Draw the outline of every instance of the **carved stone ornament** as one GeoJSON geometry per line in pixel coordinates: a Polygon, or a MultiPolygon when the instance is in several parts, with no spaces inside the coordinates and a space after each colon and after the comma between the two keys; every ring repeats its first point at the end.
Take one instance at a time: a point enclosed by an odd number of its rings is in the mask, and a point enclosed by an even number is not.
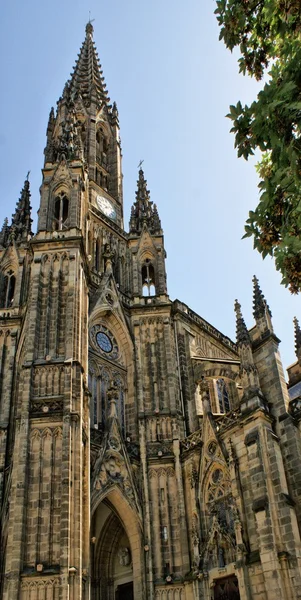
{"type": "MultiPolygon", "coordinates": [[[[110,449],[106,451],[98,473],[96,477],[94,486],[96,490],[101,490],[110,485],[115,483],[119,484],[129,499],[134,500],[134,495],[131,483],[124,459],[119,452],[111,447],[110,449]]],[[[113,439],[111,436],[110,438],[111,442],[113,439]]],[[[116,443],[115,439],[112,444],[116,443]]]]}

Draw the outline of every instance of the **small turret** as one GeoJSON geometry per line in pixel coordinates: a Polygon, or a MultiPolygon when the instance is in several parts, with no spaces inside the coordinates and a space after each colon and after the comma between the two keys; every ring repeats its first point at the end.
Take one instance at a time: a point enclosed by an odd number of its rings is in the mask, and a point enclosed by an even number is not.
{"type": "Polygon", "coordinates": [[[147,182],[142,168],[139,169],[139,178],[137,182],[136,200],[131,209],[131,216],[129,225],[130,233],[141,233],[144,223],[152,234],[161,233],[161,222],[159,217],[157,208],[150,199],[150,193],[147,187],[147,182]]]}

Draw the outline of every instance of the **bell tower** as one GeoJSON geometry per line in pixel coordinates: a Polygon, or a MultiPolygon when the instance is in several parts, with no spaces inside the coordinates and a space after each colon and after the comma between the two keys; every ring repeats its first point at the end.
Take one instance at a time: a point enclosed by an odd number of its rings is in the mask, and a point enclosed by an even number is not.
{"type": "Polygon", "coordinates": [[[2,571],[5,575],[0,596],[7,600],[47,598],[90,598],[88,581],[90,549],[89,533],[90,513],[90,393],[88,389],[88,326],[89,292],[93,295],[105,266],[105,248],[115,265],[114,241],[123,224],[121,157],[117,106],[110,106],[93,39],[93,26],[88,22],[85,38],[72,74],[57,104],[57,111],[51,110],[48,123],[37,233],[32,239],[28,181],[26,181],[10,227],[6,221],[0,234],[1,288],[1,316],[5,320],[2,368],[8,360],[11,388],[5,396],[6,404],[2,421],[12,419],[6,425],[6,463],[2,465],[5,478],[2,482],[4,515],[2,522],[2,555],[6,556],[2,571]],[[10,345],[5,332],[13,339],[10,345]]]}

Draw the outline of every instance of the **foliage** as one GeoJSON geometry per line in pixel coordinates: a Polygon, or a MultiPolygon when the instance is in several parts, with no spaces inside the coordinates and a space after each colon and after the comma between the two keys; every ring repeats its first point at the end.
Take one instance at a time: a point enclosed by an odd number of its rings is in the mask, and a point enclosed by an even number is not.
{"type": "Polygon", "coordinates": [[[220,38],[231,51],[237,46],[240,50],[239,67],[243,75],[247,73],[259,80],[268,75],[267,81],[254,102],[249,106],[242,106],[241,102],[231,108],[228,116],[232,121],[232,131],[235,135],[235,144],[239,156],[243,156],[246,160],[258,149],[262,152],[262,158],[256,168],[261,179],[259,184],[260,196],[258,205],[254,211],[250,211],[245,228],[245,237],[253,236],[254,246],[264,257],[268,254],[274,256],[276,267],[283,275],[282,282],[294,293],[301,291],[301,5],[300,0],[217,0],[216,14],[220,27],[220,38]]]}

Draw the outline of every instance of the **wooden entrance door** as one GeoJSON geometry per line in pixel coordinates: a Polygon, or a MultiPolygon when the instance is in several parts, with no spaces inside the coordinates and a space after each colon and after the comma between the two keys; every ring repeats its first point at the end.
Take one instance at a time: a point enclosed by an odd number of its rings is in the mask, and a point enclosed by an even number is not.
{"type": "Polygon", "coordinates": [[[132,583],[122,584],[124,585],[119,585],[116,591],[115,600],[134,600],[133,589],[133,583],[131,582],[132,583]]]}
{"type": "Polygon", "coordinates": [[[214,600],[240,600],[239,588],[237,578],[233,576],[233,577],[224,578],[217,581],[214,588],[214,600]]]}

